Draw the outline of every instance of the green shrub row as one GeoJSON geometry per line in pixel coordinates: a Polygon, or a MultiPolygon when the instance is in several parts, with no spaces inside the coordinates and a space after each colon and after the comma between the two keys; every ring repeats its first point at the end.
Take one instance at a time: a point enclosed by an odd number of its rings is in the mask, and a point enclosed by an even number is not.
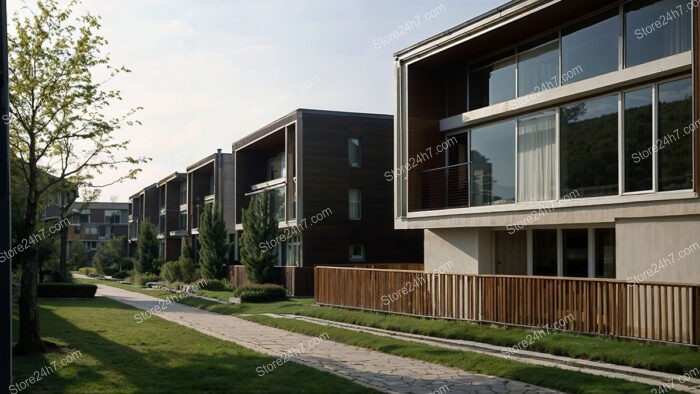
{"type": "Polygon", "coordinates": [[[233,289],[229,282],[223,279],[221,280],[213,280],[208,280],[198,287],[201,289],[212,291],[229,291],[233,289]]]}
{"type": "Polygon", "coordinates": [[[129,273],[124,271],[118,271],[111,275],[113,279],[122,279],[122,280],[128,277],[129,275],[129,273]]]}
{"type": "Polygon", "coordinates": [[[287,299],[287,292],[285,288],[279,285],[271,284],[250,284],[235,289],[233,293],[234,297],[240,297],[242,302],[263,302],[284,300],[287,299]]]}
{"type": "Polygon", "coordinates": [[[94,298],[98,286],[91,284],[56,283],[55,283],[40,283],[38,286],[38,297],[43,298],[94,298]]]}
{"type": "Polygon", "coordinates": [[[92,267],[81,267],[83,268],[79,268],[78,272],[81,274],[92,277],[96,277],[99,276],[96,269],[92,267]]]}

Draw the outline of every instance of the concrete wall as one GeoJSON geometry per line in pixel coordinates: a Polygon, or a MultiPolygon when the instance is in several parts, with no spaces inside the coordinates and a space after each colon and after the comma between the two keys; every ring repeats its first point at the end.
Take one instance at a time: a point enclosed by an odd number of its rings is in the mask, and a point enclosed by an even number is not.
{"type": "Polygon", "coordinates": [[[445,268],[440,267],[449,267],[448,272],[468,274],[491,273],[491,234],[489,229],[478,229],[461,228],[457,229],[447,229],[425,230],[424,238],[425,262],[425,271],[430,272],[438,269],[441,273],[445,268]],[[445,265],[451,261],[453,265],[445,265]]]}
{"type": "Polygon", "coordinates": [[[616,241],[617,269],[616,274],[618,279],[631,281],[635,280],[640,281],[696,283],[700,282],[700,216],[682,216],[662,218],[622,219],[616,222],[616,241]]]}

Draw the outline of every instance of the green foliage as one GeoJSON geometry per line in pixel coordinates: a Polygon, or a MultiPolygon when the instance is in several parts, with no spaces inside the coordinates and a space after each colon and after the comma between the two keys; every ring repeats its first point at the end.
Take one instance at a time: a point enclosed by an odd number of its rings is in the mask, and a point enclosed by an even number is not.
{"type": "Polygon", "coordinates": [[[158,258],[159,252],[159,246],[156,234],[155,226],[147,219],[140,223],[140,228],[138,242],[138,257],[135,263],[136,272],[140,274],[155,274],[158,272],[154,262],[158,258]]]}
{"type": "Polygon", "coordinates": [[[208,280],[203,284],[199,286],[200,289],[212,291],[231,291],[232,287],[229,282],[224,279],[220,280],[208,280]]]}
{"type": "Polygon", "coordinates": [[[240,257],[248,278],[252,283],[267,283],[274,281],[274,268],[276,261],[276,250],[260,247],[276,238],[278,231],[278,222],[273,213],[269,202],[268,193],[264,192],[251,198],[248,209],[243,210],[242,222],[244,230],[241,239],[240,257]]]}
{"type": "Polygon", "coordinates": [[[235,297],[240,297],[242,302],[265,302],[278,301],[287,299],[287,292],[285,288],[279,285],[269,284],[254,284],[238,287],[240,288],[235,289],[233,293],[235,297]]]}
{"type": "Polygon", "coordinates": [[[145,287],[147,283],[152,282],[157,282],[160,280],[159,276],[155,274],[145,273],[138,273],[133,277],[135,284],[136,284],[142,287],[145,287]]]}
{"type": "Polygon", "coordinates": [[[195,273],[195,268],[191,261],[192,260],[184,260],[180,259],[180,260],[168,262],[164,264],[161,270],[161,278],[165,281],[170,283],[179,282],[189,283],[196,280],[195,273]]]}
{"type": "Polygon", "coordinates": [[[214,279],[220,277],[223,266],[228,260],[230,245],[228,238],[228,234],[220,207],[214,203],[206,206],[200,220],[199,236],[198,239],[201,246],[199,254],[201,267],[201,277],[204,279],[214,279]]]}
{"type": "Polygon", "coordinates": [[[78,272],[81,274],[91,277],[97,277],[100,275],[99,274],[95,268],[91,267],[81,267],[83,268],[79,268],[78,272]]]}
{"type": "Polygon", "coordinates": [[[112,276],[117,272],[119,271],[118,268],[114,267],[107,267],[102,269],[103,273],[103,274],[107,276],[112,276]]]}
{"type": "Polygon", "coordinates": [[[39,298],[94,298],[97,289],[97,285],[87,284],[59,283],[40,283],[37,290],[39,298]]]}
{"type": "Polygon", "coordinates": [[[70,265],[80,268],[87,266],[88,262],[87,257],[87,249],[85,245],[82,241],[73,241],[69,243],[70,247],[70,265]]]}
{"type": "Polygon", "coordinates": [[[129,276],[128,272],[124,271],[120,271],[110,275],[115,279],[122,279],[122,280],[128,277],[129,276]]]}
{"type": "Polygon", "coordinates": [[[111,275],[104,270],[114,267],[118,268],[110,273],[113,273],[121,269],[126,259],[126,236],[117,236],[111,238],[98,250],[93,258],[93,263],[99,272],[109,275],[111,275]]]}

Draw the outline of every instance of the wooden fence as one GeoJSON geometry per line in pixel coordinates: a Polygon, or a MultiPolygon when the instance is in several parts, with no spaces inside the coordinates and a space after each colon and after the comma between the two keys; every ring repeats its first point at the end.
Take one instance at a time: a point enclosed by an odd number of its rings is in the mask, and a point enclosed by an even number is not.
{"type": "Polygon", "coordinates": [[[548,277],[446,274],[410,271],[331,267],[315,267],[315,300],[317,304],[419,316],[536,327],[544,326],[577,332],[700,345],[700,284],[654,283],[630,284],[620,280],[548,277]]]}

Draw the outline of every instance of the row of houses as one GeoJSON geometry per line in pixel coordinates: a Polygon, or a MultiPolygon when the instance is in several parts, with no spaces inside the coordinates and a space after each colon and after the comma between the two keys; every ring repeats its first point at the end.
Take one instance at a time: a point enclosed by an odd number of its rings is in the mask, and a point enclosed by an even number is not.
{"type": "Polygon", "coordinates": [[[136,253],[140,227],[145,219],[157,225],[161,257],[167,261],[177,260],[180,252],[181,238],[189,237],[195,251],[199,249],[198,238],[199,218],[208,204],[220,205],[233,248],[229,264],[237,265],[239,257],[239,241],[242,231],[242,211],[247,207],[252,196],[268,191],[282,236],[262,248],[276,249],[279,266],[298,271],[319,265],[338,264],[358,264],[419,263],[423,257],[422,230],[399,231],[394,229],[392,215],[393,187],[384,174],[392,169],[393,116],[386,115],[298,109],[233,143],[230,152],[219,151],[138,191],[129,198],[128,230],[129,250],[136,253]]]}

